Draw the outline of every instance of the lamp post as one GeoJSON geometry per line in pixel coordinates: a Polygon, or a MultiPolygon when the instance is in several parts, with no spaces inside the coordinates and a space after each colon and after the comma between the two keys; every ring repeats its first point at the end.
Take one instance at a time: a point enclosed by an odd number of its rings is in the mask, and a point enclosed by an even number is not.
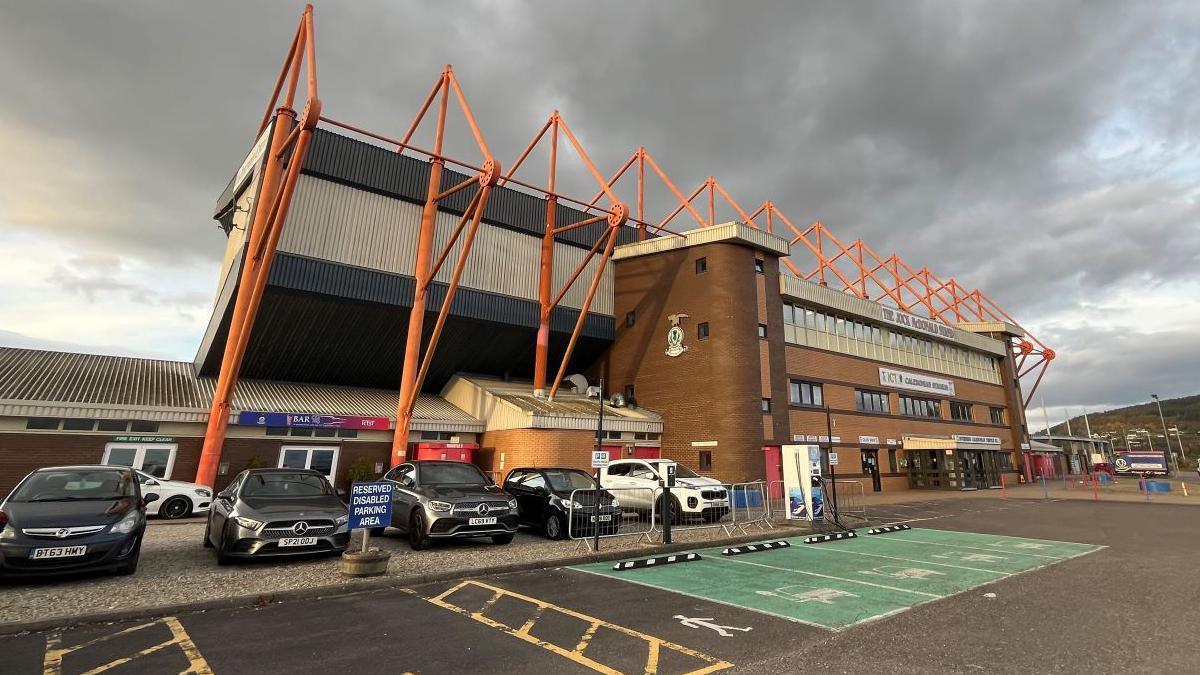
{"type": "Polygon", "coordinates": [[[1178,474],[1179,470],[1178,459],[1175,458],[1169,439],[1169,435],[1161,407],[1161,403],[1158,394],[1151,394],[1152,398],[1155,402],[1157,407],[1164,433],[1164,441],[1167,447],[1167,453],[1169,458],[1173,460],[1176,474],[1178,474]]]}

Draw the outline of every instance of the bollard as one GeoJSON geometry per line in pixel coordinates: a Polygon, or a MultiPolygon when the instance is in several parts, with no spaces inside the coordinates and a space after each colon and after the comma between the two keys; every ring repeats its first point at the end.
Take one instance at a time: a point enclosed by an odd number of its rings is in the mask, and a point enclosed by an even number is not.
{"type": "Polygon", "coordinates": [[[1008,493],[1006,485],[1005,475],[1002,473],[1000,477],[1002,492],[1002,497],[1006,498],[1008,497],[1008,493]]]}
{"type": "Polygon", "coordinates": [[[1044,499],[1048,499],[1048,492],[1046,480],[1044,475],[1040,476],[1042,484],[1044,496],[1044,499]]]}
{"type": "Polygon", "coordinates": [[[1183,494],[1186,498],[1188,495],[1186,485],[1187,484],[1183,481],[1180,482],[1183,494]]]}
{"type": "Polygon", "coordinates": [[[1092,486],[1093,496],[1094,501],[1098,501],[1099,497],[1099,491],[1098,489],[1099,485],[1098,478],[1096,474],[1090,474],[1090,481],[1092,486]]]}

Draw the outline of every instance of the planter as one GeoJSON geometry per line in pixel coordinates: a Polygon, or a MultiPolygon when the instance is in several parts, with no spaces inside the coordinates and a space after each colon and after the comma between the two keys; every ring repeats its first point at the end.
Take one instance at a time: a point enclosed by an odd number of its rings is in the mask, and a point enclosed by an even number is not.
{"type": "Polygon", "coordinates": [[[365,577],[382,575],[386,573],[391,553],[374,548],[365,552],[359,551],[347,551],[342,554],[340,568],[341,574],[352,577],[365,577]]]}

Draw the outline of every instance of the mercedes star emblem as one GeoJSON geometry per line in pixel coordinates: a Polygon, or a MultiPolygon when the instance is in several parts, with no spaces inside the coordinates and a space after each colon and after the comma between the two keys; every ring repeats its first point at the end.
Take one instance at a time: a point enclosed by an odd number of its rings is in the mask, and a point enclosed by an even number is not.
{"type": "Polygon", "coordinates": [[[304,521],[300,521],[295,524],[292,528],[293,532],[298,536],[302,536],[308,531],[309,527],[308,523],[304,521]]]}
{"type": "Polygon", "coordinates": [[[482,516],[488,514],[490,509],[487,503],[482,503],[477,507],[477,512],[482,516]]]}

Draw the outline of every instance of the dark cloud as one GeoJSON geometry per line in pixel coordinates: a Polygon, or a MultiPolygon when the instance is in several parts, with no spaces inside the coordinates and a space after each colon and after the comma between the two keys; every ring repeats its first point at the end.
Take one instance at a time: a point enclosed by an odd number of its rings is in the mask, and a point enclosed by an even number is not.
{"type": "MultiPolygon", "coordinates": [[[[892,252],[984,291],[1021,320],[1036,322],[1118,290],[1195,279],[1199,252],[1197,136],[1200,120],[1200,11],[1194,3],[1041,2],[569,3],[321,3],[317,9],[317,49],[326,114],[399,136],[444,63],[453,62],[491,146],[502,161],[511,162],[552,109],[560,108],[604,173],[614,170],[638,145],[646,145],[685,192],[713,173],[749,211],[771,198],[800,226],[821,219],[846,241],[861,237],[883,256],[892,252]]],[[[245,153],[302,6],[292,2],[114,3],[11,3],[0,26],[0,133],[31,138],[21,189],[56,197],[55,211],[0,209],[9,224],[127,256],[173,255],[203,266],[218,261],[224,243],[209,218],[212,203],[245,153]]],[[[1059,352],[1088,350],[1080,336],[1062,331],[1059,352]]],[[[562,179],[568,190],[590,195],[593,186],[579,175],[562,179]]],[[[450,153],[473,157],[460,123],[450,153]]],[[[654,214],[670,210],[664,190],[652,190],[654,214]]]]}

